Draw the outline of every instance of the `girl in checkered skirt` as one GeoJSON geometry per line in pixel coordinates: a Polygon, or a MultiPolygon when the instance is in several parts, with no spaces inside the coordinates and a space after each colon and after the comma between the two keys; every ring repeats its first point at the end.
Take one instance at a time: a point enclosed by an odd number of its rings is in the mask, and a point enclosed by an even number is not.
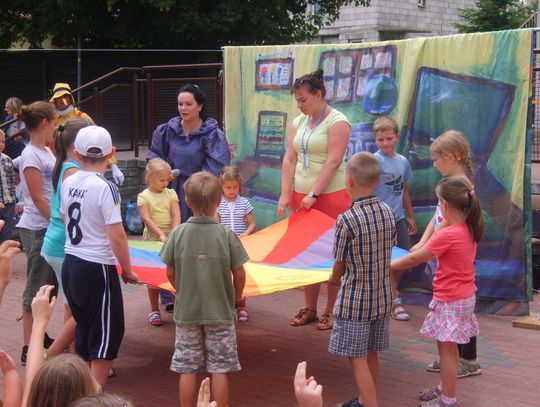
{"type": "MultiPolygon", "coordinates": [[[[434,140],[430,147],[434,167],[440,172],[442,176],[465,176],[472,182],[474,182],[474,165],[472,161],[471,147],[466,137],[462,132],[455,130],[448,130],[443,133],[434,140]]],[[[480,375],[482,371],[477,353],[477,337],[473,336],[468,343],[458,345],[459,356],[458,379],[475,375],[480,375]]],[[[437,206],[431,222],[428,223],[420,240],[409,250],[412,252],[424,246],[435,232],[447,226],[447,222],[444,218],[438,206],[437,206]]],[[[440,360],[435,360],[428,364],[427,371],[440,373],[440,360]]],[[[437,260],[431,260],[426,267],[426,274],[434,274],[437,268],[437,260]]],[[[432,394],[434,398],[437,396],[432,394]]]]}
{"type": "Polygon", "coordinates": [[[421,407],[452,407],[457,405],[456,396],[456,387],[459,355],[457,345],[469,342],[470,338],[478,334],[479,330],[474,312],[476,296],[474,261],[478,244],[483,232],[483,220],[479,200],[470,181],[464,176],[452,176],[441,180],[436,189],[440,209],[444,218],[448,222],[448,226],[440,230],[421,248],[391,263],[391,270],[404,270],[437,257],[438,265],[433,282],[433,298],[429,306],[431,310],[422,325],[421,332],[437,340],[440,359],[441,381],[436,388],[424,390],[420,393],[421,407]]]}

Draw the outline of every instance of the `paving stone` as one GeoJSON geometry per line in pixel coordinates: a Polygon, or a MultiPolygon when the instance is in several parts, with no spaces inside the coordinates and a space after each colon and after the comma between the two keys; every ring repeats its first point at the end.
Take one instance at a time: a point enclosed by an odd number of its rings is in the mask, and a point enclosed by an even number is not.
{"type": "MultiPolygon", "coordinates": [[[[302,290],[290,290],[283,292],[248,299],[250,321],[237,326],[238,344],[242,371],[230,375],[230,407],[264,407],[295,406],[292,379],[297,362],[308,361],[308,375],[312,375],[323,385],[324,405],[333,407],[356,396],[355,382],[347,359],[333,356],[327,352],[329,333],[315,330],[315,324],[299,327],[289,326],[289,320],[302,303],[303,294],[302,290]]],[[[461,407],[499,406],[503,407],[540,406],[540,331],[511,327],[512,318],[478,315],[481,333],[477,342],[484,374],[459,380],[457,389],[461,407]]],[[[108,381],[107,390],[121,394],[133,401],[137,406],[178,407],[178,376],[168,370],[174,344],[174,325],[171,314],[161,312],[166,324],[160,327],[149,326],[147,319],[149,310],[146,287],[141,286],[124,286],[124,300],[126,315],[126,331],[119,357],[114,364],[118,376],[108,381]]],[[[419,389],[436,385],[440,380],[439,375],[425,371],[426,365],[437,357],[435,342],[417,332],[428,310],[422,307],[406,306],[412,317],[408,322],[391,321],[391,348],[381,354],[378,387],[380,407],[416,406],[419,389]]],[[[25,256],[19,253],[13,263],[13,278],[5,293],[0,313],[0,348],[4,349],[17,361],[18,371],[22,375],[23,369],[18,362],[22,341],[22,323],[15,320],[21,315],[21,298],[25,280],[25,256]]],[[[48,330],[54,337],[62,324],[62,307],[57,303],[48,330]]],[[[535,302],[531,303],[531,310],[540,311],[538,295],[535,302]]],[[[320,312],[327,299],[322,294],[319,306],[320,312]]],[[[200,374],[200,380],[207,375],[200,374]]]]}

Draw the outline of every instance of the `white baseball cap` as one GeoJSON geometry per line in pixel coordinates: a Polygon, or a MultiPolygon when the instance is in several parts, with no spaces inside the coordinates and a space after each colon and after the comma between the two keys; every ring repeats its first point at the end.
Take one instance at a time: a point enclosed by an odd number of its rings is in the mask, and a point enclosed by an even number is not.
{"type": "Polygon", "coordinates": [[[74,145],[75,150],[83,156],[91,158],[101,158],[106,156],[112,152],[112,142],[110,134],[105,128],[93,125],[82,128],[78,131],[74,145]]]}

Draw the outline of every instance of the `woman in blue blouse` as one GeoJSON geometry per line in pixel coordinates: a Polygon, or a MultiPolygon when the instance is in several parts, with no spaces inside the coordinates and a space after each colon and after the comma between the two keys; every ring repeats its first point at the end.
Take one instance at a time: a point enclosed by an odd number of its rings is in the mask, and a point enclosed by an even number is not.
{"type": "Polygon", "coordinates": [[[172,181],[171,186],[178,194],[181,213],[181,222],[185,222],[192,214],[186,203],[183,185],[189,176],[198,171],[208,171],[218,176],[224,166],[230,164],[230,156],[228,144],[225,135],[218,127],[217,121],[213,118],[205,117],[201,115],[205,100],[204,94],[197,85],[189,84],[181,88],[178,97],[178,108],[179,116],[170,119],[167,123],[159,125],[153,133],[151,148],[147,159],[158,157],[163,159],[169,163],[173,169],[179,169],[181,174],[172,181]]]}

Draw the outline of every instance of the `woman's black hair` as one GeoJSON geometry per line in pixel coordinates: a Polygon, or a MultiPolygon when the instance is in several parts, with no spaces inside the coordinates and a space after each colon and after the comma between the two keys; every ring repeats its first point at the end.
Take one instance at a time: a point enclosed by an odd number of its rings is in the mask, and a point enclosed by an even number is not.
{"type": "Polygon", "coordinates": [[[321,69],[315,71],[304,75],[296,79],[293,84],[291,91],[291,95],[292,94],[301,87],[306,86],[311,94],[315,94],[319,89],[322,93],[322,97],[326,97],[326,90],[323,77],[325,72],[321,69]]]}
{"type": "Polygon", "coordinates": [[[203,115],[205,104],[205,95],[204,93],[198,85],[189,83],[185,85],[180,89],[179,94],[182,93],[187,92],[192,94],[194,98],[198,105],[202,106],[201,113],[200,111],[199,116],[204,120],[205,115],[203,115]]]}
{"type": "Polygon", "coordinates": [[[205,103],[205,95],[198,85],[193,84],[189,84],[185,85],[180,89],[179,94],[184,92],[188,92],[193,94],[194,98],[199,105],[204,105],[205,103]]]}

